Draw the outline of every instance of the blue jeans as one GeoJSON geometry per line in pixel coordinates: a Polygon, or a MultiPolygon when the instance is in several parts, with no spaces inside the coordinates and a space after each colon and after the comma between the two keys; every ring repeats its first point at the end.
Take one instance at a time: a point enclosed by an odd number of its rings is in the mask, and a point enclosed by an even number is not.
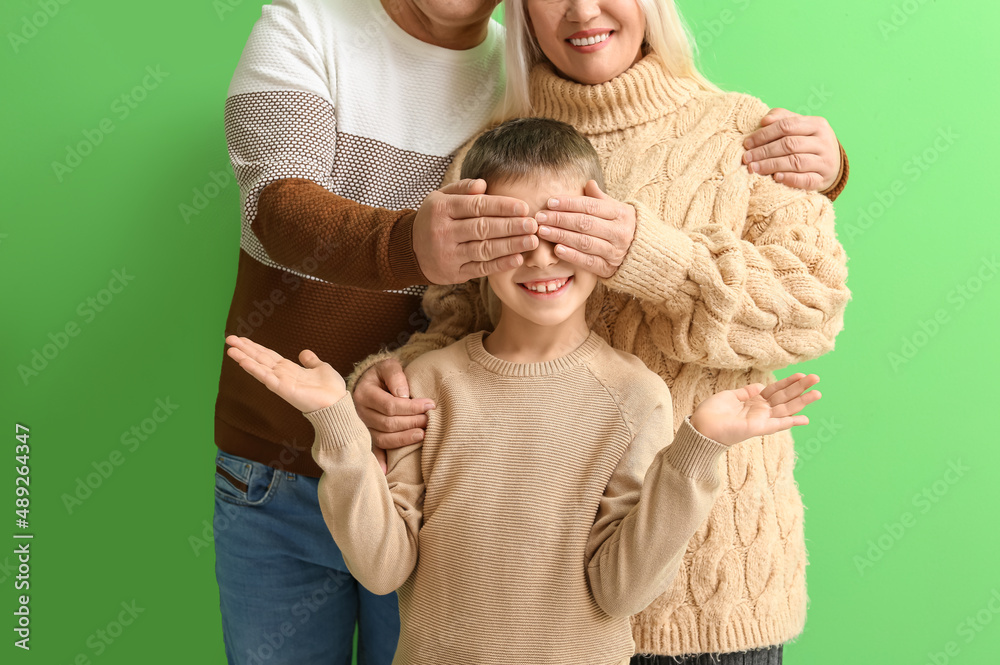
{"type": "Polygon", "coordinates": [[[396,593],[378,597],[364,589],[349,573],[340,551],[326,527],[318,502],[318,479],[283,471],[218,450],[216,454],[215,502],[213,526],[225,649],[229,665],[351,665],[355,625],[358,627],[358,665],[390,665],[397,645],[400,626],[396,593]]]}

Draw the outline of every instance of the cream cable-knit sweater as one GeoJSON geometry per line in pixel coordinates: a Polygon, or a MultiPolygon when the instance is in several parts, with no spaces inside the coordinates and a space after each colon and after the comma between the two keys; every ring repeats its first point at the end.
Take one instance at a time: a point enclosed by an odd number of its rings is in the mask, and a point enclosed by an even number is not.
{"type": "MultiPolygon", "coordinates": [[[[756,129],[769,108],[751,95],[703,91],[692,81],[670,77],[656,54],[647,56],[609,83],[589,87],[560,78],[547,63],[537,66],[531,74],[531,96],[537,114],[569,122],[588,137],[602,158],[608,194],[637,208],[637,228],[632,245],[616,274],[600,283],[588,302],[587,321],[611,346],[635,354],[667,383],[673,395],[674,424],[682,423],[699,402],[717,392],[754,382],[773,383],[772,371],[832,351],[851,294],[846,285],[846,255],[835,234],[833,206],[825,196],[780,185],[771,178],[749,173],[741,161],[744,137],[756,129]]],[[[719,458],[723,490],[708,518],[689,543],[681,568],[671,588],[631,620],[637,652],[672,655],[737,651],[783,643],[802,632],[806,615],[805,554],[802,502],[792,473],[796,454],[788,431],[743,442],[719,458]]],[[[496,323],[500,307],[483,279],[461,285],[430,287],[422,300],[431,325],[393,353],[405,365],[415,357],[496,323]]],[[[349,381],[350,388],[363,371],[389,354],[377,354],[358,364],[349,381]]],[[[456,179],[467,145],[451,165],[446,181],[456,179]]]]}

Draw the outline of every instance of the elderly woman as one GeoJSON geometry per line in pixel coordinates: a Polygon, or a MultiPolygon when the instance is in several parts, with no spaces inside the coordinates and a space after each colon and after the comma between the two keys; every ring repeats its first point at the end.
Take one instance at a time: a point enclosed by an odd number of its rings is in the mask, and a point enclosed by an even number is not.
{"type": "MultiPolygon", "coordinates": [[[[815,171],[813,186],[828,186],[839,178],[840,151],[832,132],[791,137],[746,154],[747,137],[776,118],[762,102],[750,95],[721,92],[697,71],[683,25],[672,0],[514,0],[505,3],[508,32],[506,116],[541,115],[569,122],[588,137],[600,154],[608,192],[590,182],[585,197],[563,197],[552,191],[547,210],[536,215],[539,238],[556,244],[557,256],[598,274],[602,280],[588,303],[588,322],[610,345],[638,356],[669,385],[677,424],[710,394],[755,382],[774,383],[773,371],[832,351],[849,298],[845,254],[835,235],[833,207],[825,195],[786,186],[745,163],[793,157],[801,171],[815,171]]],[[[751,440],[726,452],[720,471],[726,489],[691,542],[671,589],[632,619],[637,654],[658,654],[652,661],[693,663],[707,653],[723,663],[780,663],[782,644],[802,632],[806,611],[803,507],[793,475],[795,452],[788,431],[751,440]]],[[[349,382],[360,413],[380,447],[392,447],[418,440],[424,421],[417,398],[404,407],[409,393],[399,365],[476,330],[492,328],[499,310],[483,279],[460,285],[429,287],[422,301],[431,325],[401,348],[360,362],[349,382]]],[[[464,149],[450,167],[448,179],[456,179],[464,149]]]]}

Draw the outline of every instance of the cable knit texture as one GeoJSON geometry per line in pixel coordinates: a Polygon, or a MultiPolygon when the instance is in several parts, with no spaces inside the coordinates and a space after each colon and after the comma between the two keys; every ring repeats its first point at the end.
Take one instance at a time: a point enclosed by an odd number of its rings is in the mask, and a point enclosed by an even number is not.
{"type": "MultiPolygon", "coordinates": [[[[635,354],[671,387],[675,427],[711,394],[755,382],[773,383],[773,371],[832,351],[849,298],[845,252],[836,237],[831,200],[818,193],[793,189],[749,171],[742,165],[743,139],[756,129],[769,107],[750,95],[701,90],[694,81],[672,78],[654,53],[608,83],[589,87],[560,78],[547,63],[535,67],[530,78],[535,113],[571,123],[588,137],[602,158],[608,194],[637,208],[637,230],[624,262],[610,279],[601,281],[588,303],[587,319],[597,333],[614,347],[635,354]]],[[[805,551],[802,502],[793,475],[795,453],[790,432],[748,440],[719,458],[723,489],[709,516],[690,541],[673,586],[631,619],[637,652],[670,655],[738,651],[783,643],[802,632],[806,616],[805,551]]],[[[434,310],[430,326],[395,354],[404,362],[498,319],[499,304],[481,279],[480,284],[430,287],[424,296],[425,309],[434,310]]],[[[449,168],[446,182],[457,178],[466,145],[449,168]]],[[[366,360],[356,367],[355,377],[372,364],[366,360]]]]}

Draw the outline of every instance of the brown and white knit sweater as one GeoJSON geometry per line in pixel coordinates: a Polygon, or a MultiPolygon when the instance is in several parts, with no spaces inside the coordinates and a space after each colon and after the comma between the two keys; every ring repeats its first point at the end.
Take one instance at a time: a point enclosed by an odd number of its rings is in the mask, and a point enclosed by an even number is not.
{"type": "MultiPolygon", "coordinates": [[[[682,423],[700,401],[717,392],[755,382],[774,382],[772,371],[832,351],[849,296],[845,252],[835,236],[833,207],[827,197],[778,184],[771,178],[749,173],[741,162],[744,137],[756,129],[769,108],[751,95],[702,91],[694,82],[670,77],[658,56],[649,55],[609,83],[591,87],[564,80],[546,63],[534,68],[530,91],[537,114],[569,122],[588,137],[600,153],[609,195],[637,207],[636,235],[622,265],[612,277],[601,282],[588,302],[587,317],[594,330],[614,347],[635,354],[667,383],[673,396],[674,424],[682,423]]],[[[719,458],[723,490],[709,517],[689,543],[677,577],[669,590],[631,620],[637,653],[673,654],[730,652],[783,643],[801,633],[807,608],[803,506],[793,475],[795,456],[790,432],[745,441],[719,458]]],[[[452,287],[430,286],[423,298],[431,325],[393,353],[404,363],[474,331],[493,327],[500,311],[483,280],[452,287]]],[[[358,376],[387,354],[378,354],[358,364],[348,384],[352,387],[358,376]]],[[[445,180],[457,178],[464,149],[452,164],[445,180]]]]}
{"type": "MultiPolygon", "coordinates": [[[[238,273],[224,332],[246,336],[290,358],[307,347],[344,374],[359,360],[386,346],[397,346],[426,325],[420,299],[427,282],[412,250],[413,209],[438,185],[456,150],[488,120],[502,94],[503,27],[492,21],[481,45],[461,51],[437,47],[409,35],[391,20],[378,0],[275,0],[263,6],[235,71],[225,106],[226,140],[241,194],[242,216],[238,273]]],[[[309,452],[314,432],[307,419],[234,363],[223,361],[215,413],[215,442],[221,450],[315,478],[322,474],[309,452]]]]}

